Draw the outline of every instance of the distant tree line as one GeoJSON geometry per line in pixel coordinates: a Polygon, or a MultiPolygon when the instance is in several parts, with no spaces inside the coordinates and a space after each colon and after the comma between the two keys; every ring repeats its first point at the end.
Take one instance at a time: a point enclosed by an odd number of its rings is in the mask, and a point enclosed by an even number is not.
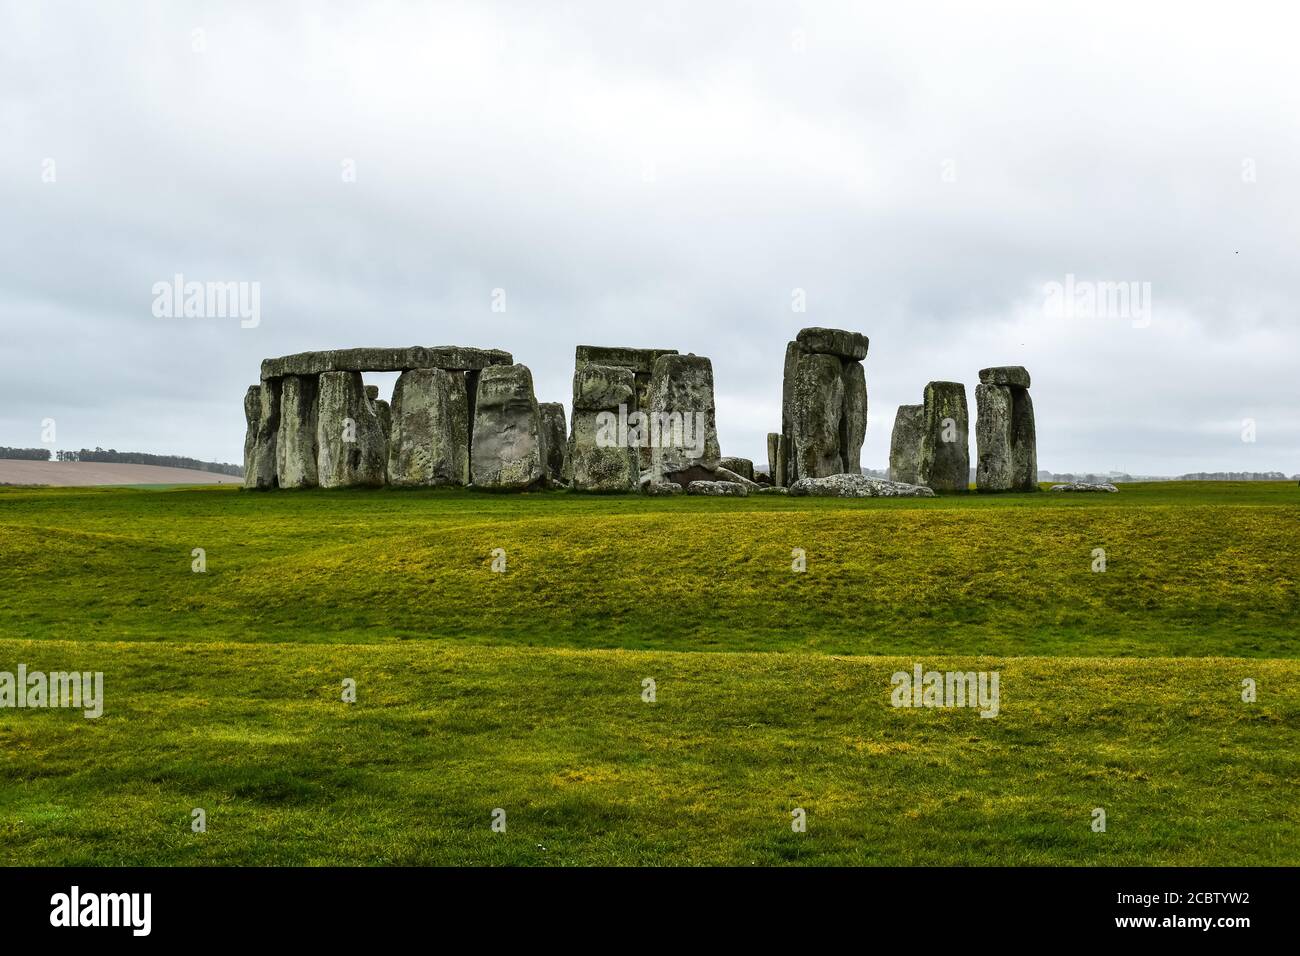
{"type": "Polygon", "coordinates": [[[0,446],[0,459],[44,461],[50,460],[50,453],[48,449],[42,448],[17,448],[0,446]]]}
{"type": "Polygon", "coordinates": [[[98,447],[93,450],[83,449],[76,451],[58,451],[56,455],[57,461],[73,461],[107,463],[139,464],[195,470],[239,477],[244,473],[242,467],[236,464],[207,462],[181,456],[128,452],[119,452],[114,449],[106,450],[98,447]]]}

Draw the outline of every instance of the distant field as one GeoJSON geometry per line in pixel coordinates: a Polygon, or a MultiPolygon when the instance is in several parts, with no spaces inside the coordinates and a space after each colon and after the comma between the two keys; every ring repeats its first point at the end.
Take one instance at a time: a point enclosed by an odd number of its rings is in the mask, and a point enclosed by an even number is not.
{"type": "Polygon", "coordinates": [[[112,485],[240,485],[240,479],[205,471],[147,465],[89,462],[47,462],[0,459],[0,485],[44,485],[54,487],[82,487],[112,485]]]}
{"type": "Polygon", "coordinates": [[[502,497],[461,491],[249,493],[229,489],[0,489],[0,669],[102,670],[105,714],[96,721],[66,710],[0,709],[0,864],[776,864],[1300,864],[1300,489],[1288,484],[1160,484],[1099,496],[1034,495],[903,500],[593,498],[559,493],[502,497]],[[890,707],[890,674],[912,667],[1000,672],[1001,713],[890,707]],[[209,832],[191,833],[190,811],[204,808],[209,832]],[[807,833],[790,830],[792,809],[807,810],[807,833]],[[192,549],[206,549],[207,573],[191,571],[192,549]],[[807,572],[791,571],[791,549],[805,549],[807,572]],[[506,810],[506,833],[489,828],[494,808],[506,810]],[[357,703],[339,700],[346,678],[356,681],[357,703]],[[505,550],[506,572],[491,571],[493,548],[505,550]],[[1107,811],[1106,833],[1090,829],[1097,808],[1107,811]],[[1096,547],[1106,549],[1106,572],[1092,572],[1096,547]],[[1242,680],[1254,681],[1258,700],[1242,701],[1242,680]],[[656,681],[656,701],[641,699],[646,677],[656,681]]]}
{"type": "Polygon", "coordinates": [[[457,491],[258,493],[223,490],[0,490],[0,636],[20,639],[357,642],[443,638],[487,644],[677,650],[802,650],[841,654],[949,653],[956,654],[1297,657],[1300,652],[1300,490],[1288,484],[1129,485],[1117,495],[1063,497],[1057,494],[905,500],[592,498],[558,493],[507,497],[457,491]],[[191,573],[193,548],[206,549],[207,574],[191,573]],[[791,573],[793,549],[806,551],[807,573],[791,573]],[[495,548],[505,550],[507,573],[490,571],[495,548]],[[1092,572],[1095,548],[1106,550],[1106,572],[1092,572]]]}

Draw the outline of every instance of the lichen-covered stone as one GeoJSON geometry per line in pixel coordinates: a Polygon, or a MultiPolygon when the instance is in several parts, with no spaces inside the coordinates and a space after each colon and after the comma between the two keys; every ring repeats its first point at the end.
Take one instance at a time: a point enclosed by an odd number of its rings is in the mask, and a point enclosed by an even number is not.
{"type": "Polygon", "coordinates": [[[1056,492],[1084,492],[1117,493],[1119,489],[1114,484],[1105,482],[1094,483],[1079,481],[1052,485],[1049,491],[1056,492]]]}
{"type": "Polygon", "coordinates": [[[841,359],[829,354],[805,354],[800,356],[795,373],[791,397],[791,414],[795,471],[798,477],[822,477],[844,472],[840,448],[841,421],[844,409],[844,383],[841,359]]]}
{"type": "Polygon", "coordinates": [[[470,482],[468,401],[465,376],[461,373],[433,368],[404,371],[396,382],[392,401],[389,450],[387,466],[389,482],[396,487],[465,486],[470,482]]]}
{"type": "Polygon", "coordinates": [[[838,474],[824,477],[799,479],[789,488],[789,495],[796,496],[853,498],[868,497],[934,497],[934,490],[921,485],[898,482],[857,474],[838,474]]]}
{"type": "Polygon", "coordinates": [[[918,469],[918,482],[937,491],[960,492],[968,491],[970,482],[968,410],[964,384],[953,382],[931,382],[926,386],[920,462],[918,469]]]}
{"type": "Polygon", "coordinates": [[[839,441],[842,473],[855,474],[861,472],[861,450],[866,437],[868,405],[868,398],[864,367],[860,362],[845,358],[842,362],[843,398],[843,413],[841,419],[839,441]]]}
{"type": "Polygon", "coordinates": [[[641,492],[648,496],[671,496],[684,494],[685,490],[681,485],[675,482],[657,481],[647,481],[641,484],[641,492]]]}
{"type": "Polygon", "coordinates": [[[496,365],[510,365],[513,360],[509,352],[452,346],[427,347],[413,346],[400,348],[359,348],[306,352],[264,360],[261,366],[261,379],[265,380],[290,375],[317,375],[327,371],[388,372],[425,368],[439,368],[451,371],[477,370],[496,365]]]}
{"type": "Polygon", "coordinates": [[[861,361],[867,357],[869,342],[867,336],[854,332],[836,329],[809,327],[800,330],[795,338],[799,348],[806,353],[817,353],[828,354],[854,361],[861,361]]]}
{"type": "Polygon", "coordinates": [[[562,486],[566,481],[568,450],[568,429],[563,404],[554,402],[539,403],[544,449],[544,455],[547,484],[553,487],[562,486]]]}
{"type": "Polygon", "coordinates": [[[979,379],[982,384],[1011,386],[1026,389],[1030,388],[1030,376],[1027,370],[1021,366],[988,367],[979,371],[979,379]]]}
{"type": "Polygon", "coordinates": [[[277,470],[279,487],[294,489],[315,487],[318,483],[317,472],[318,449],[317,444],[318,383],[316,376],[287,376],[281,379],[281,391],[279,433],[277,443],[277,470]]]}
{"type": "Polygon", "coordinates": [[[1013,402],[1011,435],[1012,441],[1012,488],[1018,491],[1038,491],[1038,467],[1036,449],[1036,428],[1032,400],[1027,389],[1011,388],[1013,402]]]}
{"type": "Polygon", "coordinates": [[[728,481],[695,480],[688,483],[686,490],[688,495],[719,496],[746,497],[750,492],[744,484],[728,481]]]}
{"type": "Polygon", "coordinates": [[[789,489],[782,487],[771,485],[761,485],[760,487],[750,492],[753,494],[772,494],[785,495],[789,493],[789,489]]]}
{"type": "Polygon", "coordinates": [[[630,368],[583,363],[575,371],[573,382],[573,408],[568,450],[569,457],[568,470],[572,489],[579,491],[603,493],[622,493],[634,490],[640,474],[637,450],[628,444],[628,435],[619,433],[635,405],[635,372],[630,368]]]}
{"type": "Polygon", "coordinates": [[[977,489],[982,492],[999,492],[1010,491],[1014,484],[1012,441],[1013,396],[1011,388],[1005,385],[981,384],[976,387],[977,420],[976,429],[977,461],[977,489]]]}
{"type": "Polygon", "coordinates": [[[279,427],[280,405],[280,382],[264,382],[259,385],[252,386],[245,392],[244,407],[247,427],[244,449],[244,488],[265,490],[277,487],[277,455],[276,451],[279,427]]]}
{"type": "Polygon", "coordinates": [[[744,458],[731,456],[725,456],[720,459],[720,466],[741,476],[752,482],[754,479],[754,465],[752,460],[744,458]]]}
{"type": "Polygon", "coordinates": [[[713,372],[710,360],[702,356],[670,354],[661,356],[655,362],[654,373],[647,392],[648,436],[651,446],[651,474],[656,481],[674,481],[685,486],[694,480],[710,480],[721,458],[716,429],[713,372]]]}
{"type": "Polygon", "coordinates": [[[518,365],[496,365],[483,369],[479,377],[472,438],[471,475],[474,487],[491,490],[525,490],[539,487],[545,480],[544,452],[539,408],[535,397],[531,372],[526,366],[518,365]]]}
{"type": "Polygon", "coordinates": [[[386,482],[388,441],[376,409],[366,394],[360,372],[330,371],[319,375],[317,411],[317,469],[319,485],[324,488],[359,486],[382,486],[386,482]]]}
{"type": "Polygon", "coordinates": [[[890,478],[894,481],[911,484],[918,484],[922,437],[924,425],[924,405],[899,405],[892,431],[889,468],[890,478]]]}

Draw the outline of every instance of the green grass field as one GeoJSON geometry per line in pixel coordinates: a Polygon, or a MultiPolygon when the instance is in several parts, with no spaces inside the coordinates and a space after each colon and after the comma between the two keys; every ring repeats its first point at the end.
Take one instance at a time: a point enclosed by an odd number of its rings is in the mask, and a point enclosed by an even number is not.
{"type": "Polygon", "coordinates": [[[0,669],[102,670],[106,713],[95,721],[68,710],[0,709],[0,863],[716,864],[1297,864],[1300,853],[1300,489],[1287,483],[1126,485],[1118,496],[963,496],[929,500],[661,499],[391,491],[252,494],[227,489],[0,489],[0,669]],[[919,662],[927,669],[999,671],[1002,710],[990,720],[969,709],[893,708],[889,675],[919,662]],[[191,809],[207,811],[208,833],[191,832],[191,809]],[[790,811],[807,810],[807,833],[792,832],[790,811]],[[207,573],[192,572],[192,549],[206,550],[207,573]],[[1092,810],[1106,809],[1107,832],[1092,832],[1092,810]],[[489,828],[494,808],[506,810],[506,833],[489,828]],[[357,703],[341,702],[343,680],[356,681],[357,703]],[[807,571],[791,571],[794,548],[805,550],[807,571]],[[1258,700],[1241,701],[1245,678],[1257,683],[1258,700]],[[491,570],[494,548],[505,550],[506,572],[491,570]],[[1106,549],[1106,572],[1094,573],[1094,548],[1106,549]],[[641,699],[644,679],[656,681],[656,701],[641,699]]]}

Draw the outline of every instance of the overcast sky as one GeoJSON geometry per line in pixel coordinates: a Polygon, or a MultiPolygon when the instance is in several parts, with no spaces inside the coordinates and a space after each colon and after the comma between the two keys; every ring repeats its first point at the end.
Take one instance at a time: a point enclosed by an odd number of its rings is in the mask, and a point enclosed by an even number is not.
{"type": "Polygon", "coordinates": [[[80,4],[0,0],[0,445],[40,446],[42,419],[55,419],[58,448],[106,447],[242,462],[242,396],[266,355],[362,345],[460,344],[507,349],[532,369],[539,399],[568,402],[577,343],[673,348],[713,359],[722,452],[766,461],[765,433],[779,428],[783,345],[803,325],[841,327],[867,333],[870,418],[863,464],[884,467],[896,406],[919,401],[927,380],[965,381],[971,406],[980,367],[1022,363],[1032,372],[1041,468],[1171,474],[1194,470],[1300,470],[1300,61],[1294,51],[1300,16],[1285,5],[1041,4],[470,3],[428,4],[229,3],[80,4]],[[187,280],[259,283],[261,319],[155,317],[153,287],[179,273],[187,280]],[[1072,276],[1076,294],[1098,283],[1136,283],[1132,311],[1062,309],[1050,289],[1072,276]]]}

